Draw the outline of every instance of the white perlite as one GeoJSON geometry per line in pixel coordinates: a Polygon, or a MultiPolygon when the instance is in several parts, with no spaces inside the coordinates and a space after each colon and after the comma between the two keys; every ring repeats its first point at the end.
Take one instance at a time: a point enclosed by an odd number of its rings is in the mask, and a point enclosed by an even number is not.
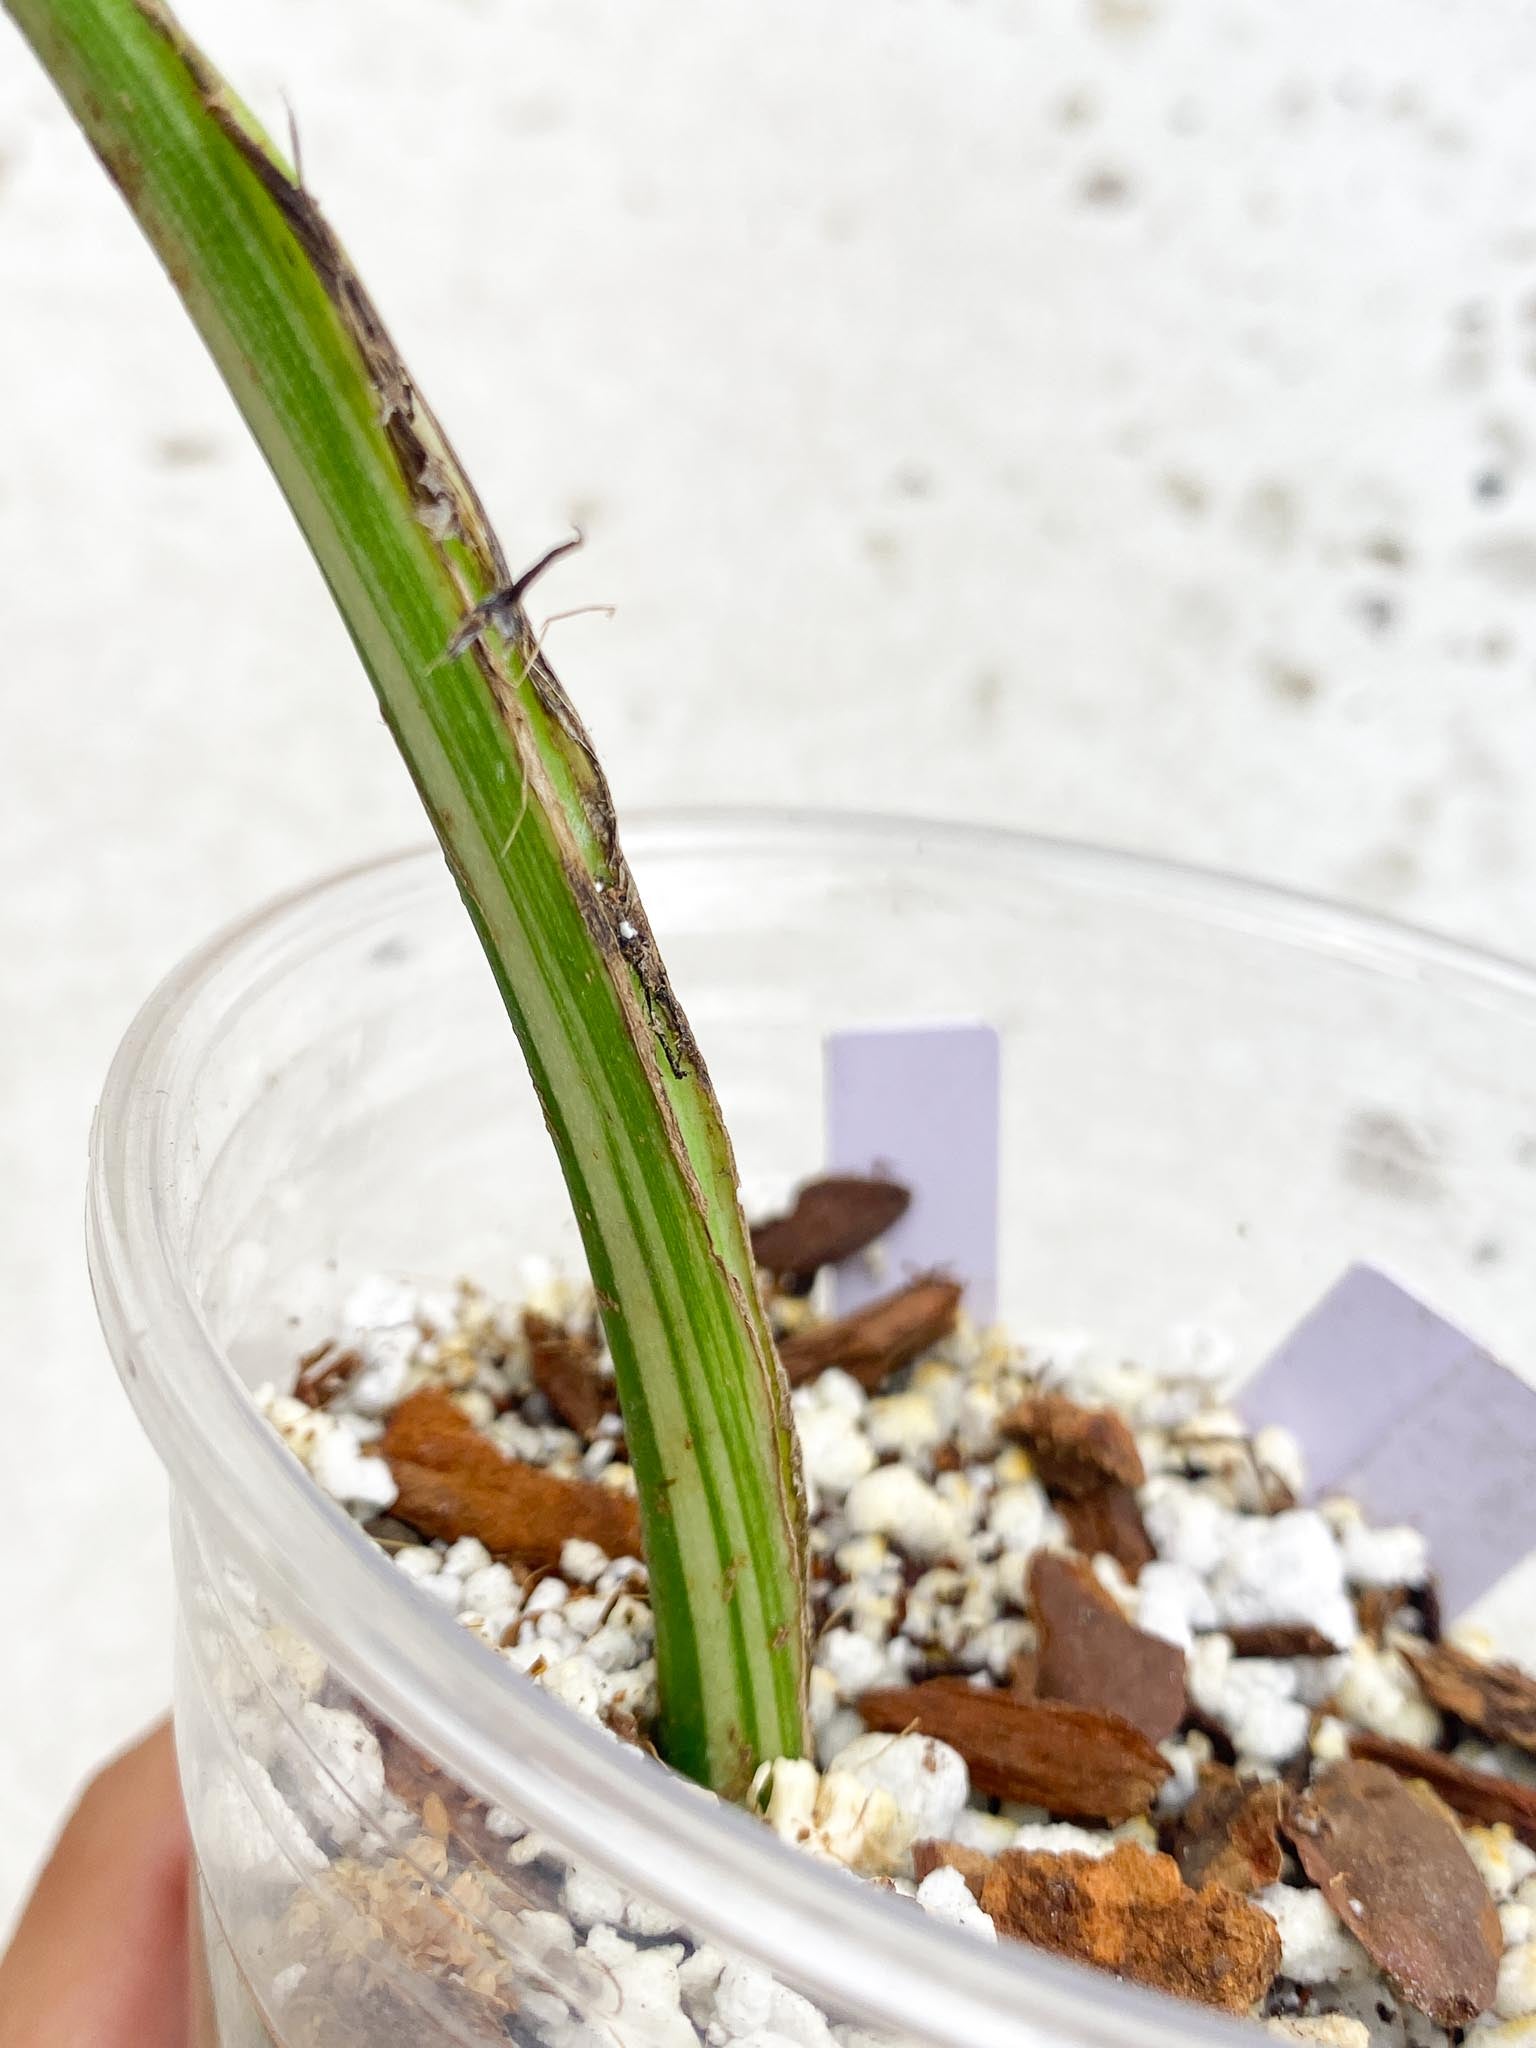
{"type": "Polygon", "coordinates": [[[1294,1661],[1234,1657],[1230,1638],[1219,1633],[1199,1637],[1188,1659],[1187,1676],[1191,1699],[1227,1731],[1240,1757],[1262,1765],[1282,1765],[1306,1746],[1311,1711],[1296,1698],[1298,1675],[1294,1661]]]}
{"type": "Polygon", "coordinates": [[[385,1786],[384,1762],[378,1739],[353,1712],[310,1701],[301,1708],[296,1726],[279,1739],[278,1756],[287,1763],[293,1781],[303,1787],[311,1816],[322,1831],[343,1847],[352,1847],[366,1836],[382,1803],[385,1786]]]}
{"type": "Polygon", "coordinates": [[[790,2048],[833,2048],[834,2036],[826,2021],[808,1999],[779,1983],[768,1971],[748,1962],[727,1959],[720,1951],[703,1944],[679,1966],[678,1977],[682,2005],[710,2048],[726,2048],[726,2044],[767,2038],[790,2044],[790,2048]]]}
{"type": "Polygon", "coordinates": [[[1340,1541],[1346,1575],[1350,1584],[1363,1587],[1421,1587],[1428,1581],[1429,1564],[1426,1540],[1420,1532],[1407,1526],[1371,1528],[1356,1510],[1340,1527],[1340,1541]]]}
{"type": "Polygon", "coordinates": [[[778,1759],[763,1765],[754,1781],[753,1795],[765,1820],[783,1839],[816,1856],[874,1877],[908,1872],[915,1827],[884,1787],[867,1785],[850,1774],[830,1770],[824,1777],[809,1760],[778,1759]]]}
{"type": "Polygon", "coordinates": [[[845,1505],[848,1527],[856,1533],[878,1533],[886,1536],[909,1557],[927,1561],[955,1552],[963,1544],[964,1524],[952,1505],[910,1467],[895,1464],[874,1469],[851,1486],[845,1505]]]}
{"type": "Polygon", "coordinates": [[[1406,1660],[1394,1647],[1378,1648],[1363,1637],[1354,1644],[1347,1669],[1334,1694],[1340,1714],[1365,1729],[1388,1738],[1421,1747],[1433,1747],[1439,1740],[1442,1719],[1422,1694],[1406,1660]]]}
{"type": "Polygon", "coordinates": [[[1506,1901],[1536,1873],[1536,1854],[1515,1836],[1507,1824],[1490,1827],[1471,1826],[1462,1830],[1466,1845],[1494,1899],[1499,1902],[1506,1901]]]}
{"type": "Polygon", "coordinates": [[[841,1500],[856,1483],[872,1472],[877,1462],[875,1451],[860,1431],[856,1420],[841,1409],[796,1402],[795,1413],[805,1475],[820,1495],[830,1500],[841,1500]]]}
{"type": "Polygon", "coordinates": [[[898,1735],[864,1734],[833,1757],[830,1772],[847,1774],[870,1789],[882,1789],[891,1796],[915,1839],[946,1837],[970,1798],[969,1776],[964,1760],[947,1744],[919,1734],[898,1735]]]}
{"type": "Polygon", "coordinates": [[[1284,2039],[1318,2045],[1318,2048],[1370,2048],[1370,2031],[1362,2021],[1342,2014],[1324,2014],[1311,2016],[1276,2017],[1265,2021],[1267,2031],[1284,2039]]]}
{"type": "Polygon", "coordinates": [[[327,1869],[328,1858],[279,1791],[268,1773],[246,1757],[238,1767],[219,1768],[208,1785],[199,1790],[196,1807],[202,1836],[215,1867],[236,1878],[280,1884],[327,1869]]]}
{"type": "Polygon", "coordinates": [[[1184,1480],[1167,1475],[1153,1475],[1140,1491],[1139,1502],[1146,1527],[1160,1559],[1183,1567],[1203,1581],[1226,1560],[1236,1519],[1232,1510],[1209,1493],[1184,1480]]]}
{"type": "Polygon", "coordinates": [[[1529,2015],[1518,2019],[1497,2023],[1482,2021],[1469,2030],[1465,2037],[1464,2048],[1536,2048],[1536,2015],[1529,2015]]]}
{"type": "Polygon", "coordinates": [[[325,1493],[343,1505],[375,1512],[386,1510],[396,1501],[397,1489],[386,1460],[367,1451],[353,1419],[317,1409],[267,1386],[258,1390],[255,1397],[265,1416],[325,1493]]]}
{"type": "Polygon", "coordinates": [[[1208,1581],[1220,1624],[1230,1626],[1289,1623],[1310,1624],[1341,1650],[1353,1644],[1359,1628],[1345,1582],[1343,1558],[1337,1539],[1325,1518],[1315,1510],[1295,1509],[1272,1516],[1240,1517],[1228,1528],[1224,1547],[1208,1581]]]}
{"type": "Polygon", "coordinates": [[[1274,1884],[1254,1894],[1253,1902],[1275,1919],[1282,1941],[1282,1974],[1299,1984],[1320,1986],[1370,1970],[1369,1959],[1319,1891],[1274,1884]]]}
{"type": "Polygon", "coordinates": [[[1136,1625],[1145,1632],[1159,1637],[1188,1652],[1194,1647],[1196,1631],[1213,1629],[1216,1624],[1215,1607],[1205,1581],[1190,1565],[1173,1561],[1156,1560],[1144,1566],[1137,1583],[1136,1625]]]}
{"type": "Polygon", "coordinates": [[[976,1901],[960,1872],[947,1866],[932,1871],[918,1886],[915,1896],[918,1904],[931,1916],[949,1925],[977,1934],[983,1939],[995,1943],[997,1939],[996,1925],[976,1901]]]}
{"type": "Polygon", "coordinates": [[[1500,1961],[1495,2009],[1502,2019],[1514,2019],[1536,2014],[1536,1942],[1525,1941],[1508,1947],[1500,1961]]]}

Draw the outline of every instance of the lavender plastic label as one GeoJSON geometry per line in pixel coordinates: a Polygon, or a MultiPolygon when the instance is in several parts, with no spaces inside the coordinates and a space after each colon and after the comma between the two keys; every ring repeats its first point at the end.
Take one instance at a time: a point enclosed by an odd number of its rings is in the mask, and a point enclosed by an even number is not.
{"type": "Polygon", "coordinates": [[[1250,1428],[1277,1422],[1293,1432],[1305,1451],[1314,1492],[1342,1491],[1355,1497],[1375,1522],[1411,1522],[1426,1535],[1448,1615],[1458,1614],[1536,1548],[1536,1391],[1456,1328],[1372,1267],[1351,1267],[1239,1395],[1239,1406],[1250,1428]]]}
{"type": "Polygon", "coordinates": [[[964,1283],[966,1307],[976,1322],[990,1322],[997,1312],[1000,1106],[1000,1043],[995,1029],[980,1023],[939,1023],[918,1027],[887,1027],[834,1032],[825,1043],[827,1166],[831,1172],[883,1173],[903,1183],[913,1193],[909,1210],[880,1242],[884,1271],[876,1272],[864,1257],[848,1261],[834,1270],[835,1311],[845,1314],[920,1272],[941,1268],[964,1283]]]}

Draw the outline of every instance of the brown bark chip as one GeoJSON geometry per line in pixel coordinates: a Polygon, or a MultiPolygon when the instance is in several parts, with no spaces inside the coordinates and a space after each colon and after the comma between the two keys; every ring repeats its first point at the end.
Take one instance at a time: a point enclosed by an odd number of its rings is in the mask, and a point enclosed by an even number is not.
{"type": "Polygon", "coordinates": [[[1231,1627],[1226,1631],[1232,1643],[1234,1656],[1270,1659],[1321,1658],[1339,1655],[1338,1646],[1312,1625],[1275,1623],[1231,1627]]]}
{"type": "Polygon", "coordinates": [[[1015,1653],[1009,1664],[1007,1689],[1020,1697],[1035,1698],[1039,1696],[1039,1669],[1036,1651],[1028,1649],[1022,1649],[1015,1653]]]}
{"type": "Polygon", "coordinates": [[[1380,1642],[1387,1626],[1410,1604],[1408,1590],[1402,1586],[1390,1587],[1365,1587],[1354,1592],[1353,1601],[1361,1632],[1376,1643],[1380,1642]]]}
{"type": "Polygon", "coordinates": [[[910,1205],[910,1191],[890,1179],[833,1174],[802,1185],[788,1214],[754,1226],[751,1231],[752,1252],[759,1267],[769,1272],[787,1293],[804,1293],[822,1266],[839,1262],[867,1248],[896,1223],[910,1205]]]}
{"type": "Polygon", "coordinates": [[[1268,1915],[1217,1883],[1196,1892],[1185,1887],[1173,1859],[1124,1843],[1105,1858],[1009,1850],[1000,1854],[982,1888],[981,1904],[1003,1933],[1158,1989],[1238,2015],[1247,2013],[1266,1993],[1281,1964],[1279,1929],[1268,1915]]]}
{"type": "Polygon", "coordinates": [[[1229,1767],[1235,1765],[1237,1758],[1236,1748],[1227,1729],[1214,1717],[1205,1713],[1192,1702],[1184,1722],[1184,1733],[1198,1732],[1210,1743],[1213,1756],[1217,1761],[1229,1767]]]}
{"type": "Polygon", "coordinates": [[[301,1357],[292,1392],[295,1398],[314,1409],[324,1408],[364,1367],[364,1358],[354,1349],[339,1349],[329,1341],[301,1357]]]}
{"type": "Polygon", "coordinates": [[[391,1417],[380,1447],[400,1491],[392,1512],[426,1535],[450,1541],[466,1535],[477,1537],[494,1555],[536,1566],[556,1566],[565,1541],[578,1537],[596,1543],[609,1557],[640,1556],[640,1524],[634,1498],[590,1482],[567,1479],[505,1456],[472,1424],[446,1392],[426,1387],[402,1402],[391,1417]]]}
{"type": "Polygon", "coordinates": [[[1145,1528],[1133,1489],[1124,1485],[1106,1484],[1078,1498],[1061,1498],[1056,1503],[1075,1548],[1088,1557],[1102,1553],[1113,1557],[1134,1584],[1144,1566],[1155,1559],[1156,1553],[1145,1528]]]}
{"type": "Polygon", "coordinates": [[[1424,1649],[1404,1647],[1404,1653],[1428,1699],[1442,1711],[1454,1715],[1493,1741],[1504,1741],[1536,1754],[1536,1681],[1512,1663],[1486,1663],[1444,1642],[1424,1649]]]}
{"type": "Polygon", "coordinates": [[[867,1693],[855,1703],[868,1728],[897,1734],[914,1727],[956,1749],[968,1765],[973,1786],[985,1796],[1040,1806],[1057,1815],[1119,1822],[1147,1810],[1171,1769],[1142,1732],[1114,1714],[943,1680],[867,1693]]]}
{"type": "Polygon", "coordinates": [[[1418,1613],[1426,1640],[1433,1645],[1442,1641],[1443,1629],[1442,1603],[1438,1578],[1432,1573],[1422,1586],[1410,1590],[1410,1603],[1418,1613]]]}
{"type": "Polygon", "coordinates": [[[930,1274],[846,1316],[818,1324],[783,1340],[778,1350],[789,1384],[797,1387],[833,1366],[845,1370],[871,1393],[891,1374],[948,1336],[955,1326],[962,1291],[958,1283],[930,1274]]]}
{"type": "Polygon", "coordinates": [[[600,1377],[597,1364],[599,1349],[596,1339],[571,1332],[532,1311],[524,1311],[523,1324],[533,1380],[559,1419],[589,1441],[606,1415],[619,1412],[616,1391],[600,1377]]]}
{"type": "Polygon", "coordinates": [[[1199,1788],[1180,1819],[1173,1850],[1184,1881],[1195,1888],[1212,1881],[1244,1895],[1279,1880],[1285,1859],[1280,1830],[1285,1798],[1283,1786],[1275,1782],[1245,1783],[1226,1767],[1211,1765],[1202,1770],[1199,1788]]]}
{"type": "Polygon", "coordinates": [[[1307,1875],[1323,1892],[1331,1906],[1404,1998],[1444,2027],[1465,2025],[1493,2004],[1501,1949],[1500,1923],[1491,1898],[1448,1810],[1424,1784],[1409,1784],[1379,1764],[1353,1761],[1336,1765],[1291,1801],[1285,1826],[1307,1875]]]}
{"type": "Polygon", "coordinates": [[[1026,1445],[1042,1483],[1049,1492],[1077,1499],[1094,1493],[1106,1483],[1135,1488],[1144,1482],[1145,1471],[1132,1434],[1124,1420],[1113,1412],[1082,1407],[1057,1393],[1027,1395],[1001,1418],[1000,1431],[1026,1445]]]}
{"type": "Polygon", "coordinates": [[[1039,1697],[1117,1714],[1155,1744],[1177,1731],[1186,1710],[1185,1657],[1176,1646],[1133,1627],[1086,1563],[1041,1550],[1031,1563],[1028,1604],[1038,1632],[1035,1689],[1039,1697]]]}
{"type": "Polygon", "coordinates": [[[1536,1789],[1454,1761],[1450,1757],[1363,1731],[1352,1731],[1349,1739],[1352,1757],[1381,1764],[1409,1779],[1419,1779],[1431,1787],[1453,1811],[1474,1824],[1489,1826],[1505,1823],[1528,1846],[1536,1850],[1536,1789]]]}

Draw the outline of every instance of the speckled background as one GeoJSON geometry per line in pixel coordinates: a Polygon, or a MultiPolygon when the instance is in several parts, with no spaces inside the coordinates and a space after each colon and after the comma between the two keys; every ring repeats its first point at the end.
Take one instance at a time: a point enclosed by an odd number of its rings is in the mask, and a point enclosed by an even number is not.
{"type": "MultiPolygon", "coordinates": [[[[649,0],[189,0],[185,12],[270,120],[298,109],[307,166],[523,560],[580,519],[591,546],[548,583],[550,608],[611,600],[618,615],[560,626],[559,655],[627,805],[703,800],[921,809],[1035,826],[1247,870],[1358,900],[1520,953],[1536,953],[1536,842],[1527,769],[1536,740],[1536,226],[1536,10],[1509,0],[969,0],[649,0]]],[[[160,1484],[104,1366],[86,1291],[78,1225],[87,1120],[112,1045],[150,980],[217,921],[316,870],[417,834],[413,804],[305,553],[154,267],[12,32],[0,27],[0,550],[7,723],[0,746],[0,1126],[4,1131],[4,1701],[0,1708],[0,1921],[80,1772],[165,1696],[168,1595],[160,1484]]]]}

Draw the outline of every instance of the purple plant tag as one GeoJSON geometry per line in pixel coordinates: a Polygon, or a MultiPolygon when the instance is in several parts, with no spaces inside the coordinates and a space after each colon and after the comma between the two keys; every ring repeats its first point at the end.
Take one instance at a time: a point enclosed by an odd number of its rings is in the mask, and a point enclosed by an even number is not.
{"type": "Polygon", "coordinates": [[[975,1022],[846,1030],[829,1035],[825,1051],[827,1165],[830,1172],[885,1173],[909,1187],[913,1198],[909,1210],[881,1241],[886,1272],[876,1275],[863,1257],[848,1261],[834,1270],[835,1312],[847,1313],[919,1272],[942,1268],[964,1284],[967,1310],[978,1323],[990,1322],[997,1312],[1000,1108],[1000,1042],[995,1028],[975,1022]]]}
{"type": "Polygon", "coordinates": [[[1238,1398],[1249,1428],[1277,1422],[1292,1431],[1305,1451],[1314,1492],[1348,1492],[1378,1522],[1411,1522],[1427,1537],[1448,1615],[1458,1614],[1536,1548],[1536,1391],[1460,1331],[1374,1269],[1357,1265],[1348,1271],[1282,1344],[1238,1398]]]}

